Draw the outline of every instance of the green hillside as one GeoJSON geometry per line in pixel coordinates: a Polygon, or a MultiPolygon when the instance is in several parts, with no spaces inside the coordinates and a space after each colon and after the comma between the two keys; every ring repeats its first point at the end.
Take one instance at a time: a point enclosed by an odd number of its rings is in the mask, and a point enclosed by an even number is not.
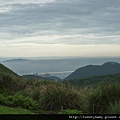
{"type": "Polygon", "coordinates": [[[23,78],[14,72],[13,71],[2,64],[0,62],[0,74],[8,75],[9,76],[15,79],[18,79],[18,81],[23,79],[23,78]]]}
{"type": "Polygon", "coordinates": [[[11,70],[0,63],[0,73],[5,73],[7,74],[18,75],[15,73],[11,70]]]}
{"type": "Polygon", "coordinates": [[[78,79],[85,78],[96,75],[97,76],[103,75],[114,74],[120,73],[120,64],[115,62],[107,62],[102,65],[88,65],[80,68],[76,70],[67,77],[64,79],[67,80],[78,79]]]}
{"type": "MultiPolygon", "coordinates": [[[[119,82],[120,78],[120,74],[109,75],[103,76],[96,76],[85,79],[81,79],[72,81],[67,81],[61,82],[53,81],[37,80],[33,79],[29,80],[23,78],[19,76],[10,70],[5,67],[1,65],[0,66],[2,70],[0,74],[0,113],[3,114],[23,114],[21,113],[24,109],[29,110],[24,112],[28,114],[30,110],[31,111],[36,114],[73,114],[77,113],[82,114],[111,114],[115,113],[120,114],[120,84],[119,82]],[[15,108],[22,108],[22,110],[19,110],[15,108]],[[98,86],[96,87],[87,87],[89,86],[98,86]]],[[[32,112],[30,112],[31,115],[33,113],[32,112]]]]}
{"type": "Polygon", "coordinates": [[[64,80],[65,84],[66,82],[71,84],[72,85],[79,87],[92,86],[96,86],[101,83],[107,83],[105,84],[110,83],[116,83],[114,82],[118,83],[116,82],[120,83],[120,73],[118,74],[113,74],[105,75],[97,76],[93,76],[86,78],[80,79],[68,80],[64,80]]]}
{"type": "Polygon", "coordinates": [[[23,79],[22,77],[18,75],[8,68],[1,64],[0,65],[0,90],[6,89],[8,92],[13,92],[17,91],[21,89],[24,89],[25,85],[27,81],[28,80],[23,79]]]}

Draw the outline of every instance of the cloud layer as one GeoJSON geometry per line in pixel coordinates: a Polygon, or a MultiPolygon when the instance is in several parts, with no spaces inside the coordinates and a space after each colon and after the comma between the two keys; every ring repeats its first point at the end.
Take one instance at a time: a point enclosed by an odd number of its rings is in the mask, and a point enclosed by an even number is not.
{"type": "Polygon", "coordinates": [[[49,45],[53,44],[74,45],[103,45],[101,44],[112,45],[110,44],[120,45],[120,21],[119,23],[120,15],[120,0],[28,0],[21,2],[21,0],[1,0],[0,11],[0,46],[7,46],[5,45],[13,46],[17,45],[18,46],[31,44],[32,45],[40,45],[45,44],[49,45]]]}

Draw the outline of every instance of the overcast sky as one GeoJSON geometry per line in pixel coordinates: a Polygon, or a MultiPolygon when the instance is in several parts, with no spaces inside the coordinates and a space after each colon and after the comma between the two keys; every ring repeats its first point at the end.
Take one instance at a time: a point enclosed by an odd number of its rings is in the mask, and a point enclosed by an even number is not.
{"type": "Polygon", "coordinates": [[[13,57],[27,57],[50,56],[85,56],[83,57],[92,56],[120,56],[120,0],[0,0],[0,56],[13,57]]]}

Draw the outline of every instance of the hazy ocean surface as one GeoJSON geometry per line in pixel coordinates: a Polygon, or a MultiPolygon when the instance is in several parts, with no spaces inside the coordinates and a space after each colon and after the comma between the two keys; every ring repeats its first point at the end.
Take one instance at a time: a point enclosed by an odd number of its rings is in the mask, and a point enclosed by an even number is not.
{"type": "Polygon", "coordinates": [[[20,75],[30,74],[37,73],[41,74],[48,73],[52,75],[57,76],[61,78],[64,78],[70,74],[70,73],[79,68],[88,65],[101,65],[105,63],[105,62],[109,62],[111,61],[120,63],[120,57],[116,58],[108,57],[104,58],[106,57],[87,57],[89,58],[85,57],[84,58],[82,57],[48,57],[44,58],[12,58],[0,58],[0,62],[15,72],[20,75]]]}

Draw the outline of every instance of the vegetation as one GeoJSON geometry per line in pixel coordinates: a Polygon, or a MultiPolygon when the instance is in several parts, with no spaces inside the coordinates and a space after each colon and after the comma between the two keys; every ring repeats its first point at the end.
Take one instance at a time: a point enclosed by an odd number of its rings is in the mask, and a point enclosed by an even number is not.
{"type": "MultiPolygon", "coordinates": [[[[15,113],[20,113],[18,112],[12,112],[13,108],[15,108],[14,110],[18,107],[26,109],[29,111],[33,111],[29,114],[35,113],[46,114],[44,113],[51,114],[99,114],[108,113],[112,114],[119,113],[120,109],[119,110],[120,102],[120,83],[118,82],[120,78],[120,74],[110,75],[98,77],[93,77],[94,81],[99,79],[103,79],[102,83],[96,84],[96,87],[92,86],[76,87],[67,83],[58,82],[54,81],[36,80],[28,80],[20,77],[20,76],[12,74],[8,74],[4,72],[2,73],[1,71],[0,76],[0,105],[3,107],[0,107],[0,112],[1,114],[8,113],[8,114],[15,113]],[[11,107],[10,111],[9,108],[4,108],[3,106],[11,107]],[[105,82],[106,79],[109,82],[105,82]]],[[[27,112],[23,112],[26,113],[27,115],[27,112]]]]}
{"type": "Polygon", "coordinates": [[[8,107],[0,106],[0,114],[34,114],[28,110],[20,108],[12,108],[8,107]]]}
{"type": "Polygon", "coordinates": [[[37,104],[34,100],[33,102],[33,99],[32,99],[27,96],[27,97],[22,95],[21,93],[17,92],[13,95],[14,96],[5,94],[0,94],[0,103],[4,105],[15,107],[20,107],[28,109],[32,109],[36,108],[37,104]]]}
{"type": "Polygon", "coordinates": [[[61,81],[61,79],[55,76],[44,77],[36,75],[24,75],[21,77],[26,78],[30,80],[46,80],[57,81],[61,81]]]}
{"type": "Polygon", "coordinates": [[[116,82],[120,83],[120,79],[119,81],[120,77],[120,73],[116,74],[112,74],[99,76],[92,76],[87,78],[81,79],[67,80],[64,81],[64,83],[68,83],[75,86],[79,88],[89,86],[89,87],[92,86],[94,87],[99,85],[101,83],[107,84],[112,83],[116,83],[116,82]]]}
{"type": "Polygon", "coordinates": [[[78,79],[85,78],[96,75],[97,76],[102,75],[115,74],[120,73],[120,64],[115,62],[107,62],[102,65],[88,65],[84,67],[82,67],[76,70],[67,77],[64,79],[69,80],[78,79]]]}
{"type": "Polygon", "coordinates": [[[108,109],[107,114],[120,114],[120,101],[116,101],[114,104],[110,104],[109,108],[108,109]]]}
{"type": "Polygon", "coordinates": [[[94,114],[105,113],[105,111],[107,111],[110,105],[110,104],[114,104],[116,100],[119,101],[120,99],[120,95],[119,97],[120,91],[120,84],[116,83],[112,84],[111,83],[109,84],[102,84],[98,86],[98,88],[93,89],[85,95],[85,105],[84,103],[85,107],[84,105],[85,109],[85,112],[88,113],[94,114]]]}
{"type": "Polygon", "coordinates": [[[68,109],[69,110],[64,110],[58,113],[61,114],[83,114],[83,112],[81,111],[79,111],[75,109],[76,110],[72,110],[68,109]]]}
{"type": "Polygon", "coordinates": [[[29,85],[25,90],[25,94],[32,98],[33,99],[37,101],[38,101],[40,109],[44,110],[55,111],[59,111],[65,109],[72,109],[77,108],[79,109],[81,105],[80,100],[80,93],[75,89],[72,86],[63,84],[58,82],[38,81],[37,81],[33,84],[29,85]],[[37,82],[37,85],[36,83],[37,82]]]}

